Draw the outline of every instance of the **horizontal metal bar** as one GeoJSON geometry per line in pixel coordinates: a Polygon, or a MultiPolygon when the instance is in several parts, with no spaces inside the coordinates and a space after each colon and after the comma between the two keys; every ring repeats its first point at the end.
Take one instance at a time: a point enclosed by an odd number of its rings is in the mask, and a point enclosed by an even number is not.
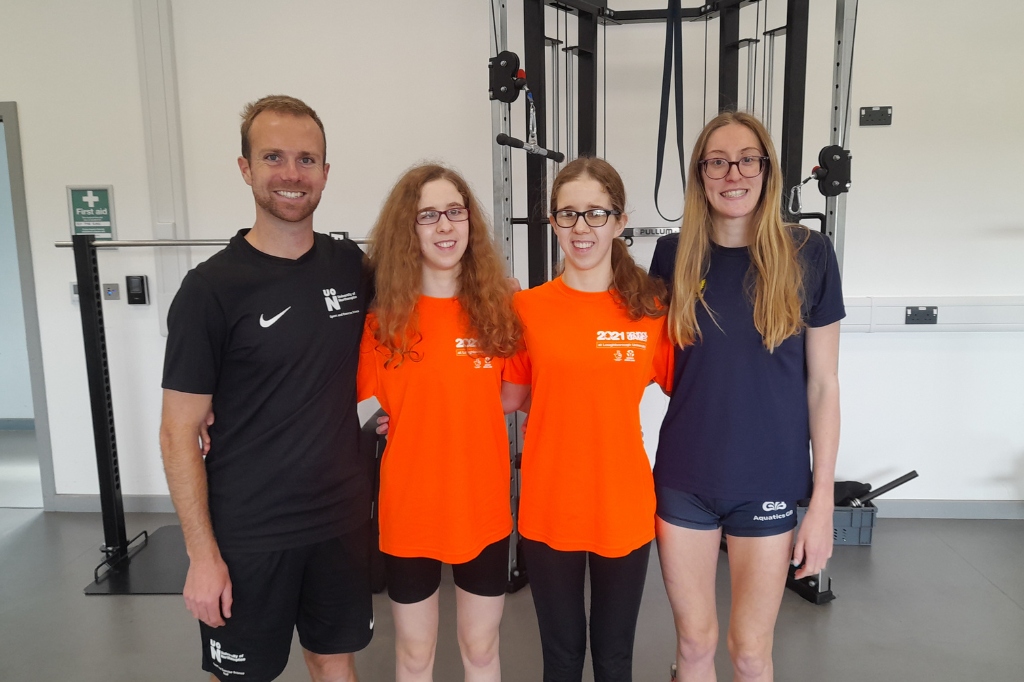
{"type": "Polygon", "coordinates": [[[621,236],[625,238],[648,237],[660,237],[666,235],[679,233],[680,227],[636,227],[634,228],[628,227],[623,229],[621,236]]]}
{"type": "MultiPolygon", "coordinates": [[[[667,19],[668,9],[616,10],[608,8],[601,20],[616,24],[649,23],[663,22],[667,19]]],[[[698,7],[685,7],[681,9],[681,21],[696,21],[708,18],[717,18],[721,13],[723,3],[708,1],[698,7]]],[[[741,9],[761,0],[741,0],[737,3],[728,3],[725,7],[737,6],[741,9]]]]}
{"type": "MultiPolygon", "coordinates": [[[[668,13],[666,9],[634,10],[622,10],[614,11],[610,9],[606,11],[604,19],[609,23],[619,24],[638,23],[651,23],[664,22],[667,18],[668,13]]],[[[714,18],[718,12],[706,12],[701,8],[682,8],[682,21],[692,21],[703,19],[707,14],[714,18]]]]}
{"type": "MultiPolygon", "coordinates": [[[[97,240],[93,243],[95,248],[149,247],[207,246],[226,246],[230,240],[226,239],[194,239],[192,240],[97,240]]],[[[74,246],[72,242],[57,241],[54,245],[59,248],[70,248],[74,246]]],[[[352,239],[355,244],[368,244],[370,240],[364,239],[352,239]]]]}
{"type": "Polygon", "coordinates": [[[558,10],[573,13],[580,11],[594,15],[597,15],[607,10],[607,0],[595,0],[591,2],[584,0],[557,0],[546,3],[558,10]]]}

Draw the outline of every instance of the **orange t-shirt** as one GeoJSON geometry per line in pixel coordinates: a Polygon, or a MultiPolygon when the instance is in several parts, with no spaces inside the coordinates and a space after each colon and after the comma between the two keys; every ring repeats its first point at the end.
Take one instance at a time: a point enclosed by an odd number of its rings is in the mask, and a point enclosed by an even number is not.
{"type": "Polygon", "coordinates": [[[606,557],[622,557],[654,538],[655,501],[653,475],[642,441],[639,405],[645,389],[653,379],[667,390],[671,381],[672,347],[666,333],[665,317],[632,321],[610,292],[582,292],[571,289],[559,278],[543,285],[514,294],[514,305],[525,327],[525,350],[513,358],[505,379],[518,384],[531,383],[532,401],[524,446],[519,528],[523,536],[563,551],[591,551],[606,557]]]}
{"type": "Polygon", "coordinates": [[[433,558],[451,564],[464,563],[476,557],[482,549],[510,534],[512,527],[509,497],[510,468],[508,436],[500,397],[502,374],[507,360],[483,354],[466,330],[465,316],[457,299],[440,299],[421,296],[417,304],[420,339],[398,368],[384,368],[390,354],[373,336],[377,318],[371,313],[367,318],[361,346],[358,374],[359,400],[375,395],[391,419],[382,465],[379,502],[380,548],[393,556],[433,558]]]}

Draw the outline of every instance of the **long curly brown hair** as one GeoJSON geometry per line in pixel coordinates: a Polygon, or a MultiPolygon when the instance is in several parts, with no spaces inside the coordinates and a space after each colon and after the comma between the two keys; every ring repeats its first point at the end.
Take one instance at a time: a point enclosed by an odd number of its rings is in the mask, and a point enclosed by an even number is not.
{"type": "Polygon", "coordinates": [[[493,243],[491,229],[483,209],[463,177],[455,170],[436,164],[423,164],[406,171],[392,189],[369,236],[370,241],[369,256],[375,275],[376,294],[372,309],[379,321],[374,331],[376,340],[390,352],[389,366],[399,366],[407,355],[415,360],[413,349],[418,339],[416,304],[421,294],[422,272],[422,255],[415,223],[422,187],[432,181],[442,179],[454,184],[469,211],[469,243],[460,263],[457,298],[466,315],[466,329],[477,339],[477,348],[494,356],[509,357],[516,352],[522,332],[520,322],[512,307],[512,291],[502,260],[493,243]]]}

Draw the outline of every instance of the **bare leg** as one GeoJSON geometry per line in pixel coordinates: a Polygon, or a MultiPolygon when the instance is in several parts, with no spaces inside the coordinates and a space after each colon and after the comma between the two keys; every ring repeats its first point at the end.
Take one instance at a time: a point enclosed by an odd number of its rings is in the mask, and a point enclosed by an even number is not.
{"type": "Polygon", "coordinates": [[[456,586],[456,591],[459,645],[465,671],[465,682],[499,682],[501,677],[499,655],[499,628],[504,606],[504,595],[493,597],[474,595],[456,586]]]}
{"type": "Polygon", "coordinates": [[[357,682],[357,678],[354,661],[354,653],[324,655],[311,652],[303,648],[303,654],[313,682],[357,682]]]}
{"type": "Polygon", "coordinates": [[[435,591],[431,596],[424,600],[413,604],[402,604],[391,601],[396,631],[396,682],[431,682],[437,641],[439,592],[435,591]]]}
{"type": "Polygon", "coordinates": [[[736,682],[773,682],[772,650],[775,625],[785,587],[792,546],[792,531],[780,535],[765,537],[728,537],[732,598],[728,642],[736,682]]]}
{"type": "Polygon", "coordinates": [[[656,517],[656,527],[659,557],[677,632],[677,650],[676,654],[677,678],[680,682],[716,682],[714,659],[719,633],[715,599],[715,582],[721,534],[721,530],[695,530],[676,526],[656,517]]]}

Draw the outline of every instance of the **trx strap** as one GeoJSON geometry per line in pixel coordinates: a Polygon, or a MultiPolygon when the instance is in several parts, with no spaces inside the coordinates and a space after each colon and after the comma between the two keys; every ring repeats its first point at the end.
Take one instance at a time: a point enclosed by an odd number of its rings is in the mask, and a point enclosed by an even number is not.
{"type": "Polygon", "coordinates": [[[672,83],[673,62],[675,71],[674,83],[675,87],[676,139],[681,177],[684,193],[686,186],[686,170],[683,138],[682,26],[681,0],[669,0],[666,24],[666,38],[658,140],[656,175],[654,192],[655,206],[658,213],[665,220],[675,222],[682,218],[666,218],[659,208],[658,201],[666,144],[669,100],[672,83]]]}

